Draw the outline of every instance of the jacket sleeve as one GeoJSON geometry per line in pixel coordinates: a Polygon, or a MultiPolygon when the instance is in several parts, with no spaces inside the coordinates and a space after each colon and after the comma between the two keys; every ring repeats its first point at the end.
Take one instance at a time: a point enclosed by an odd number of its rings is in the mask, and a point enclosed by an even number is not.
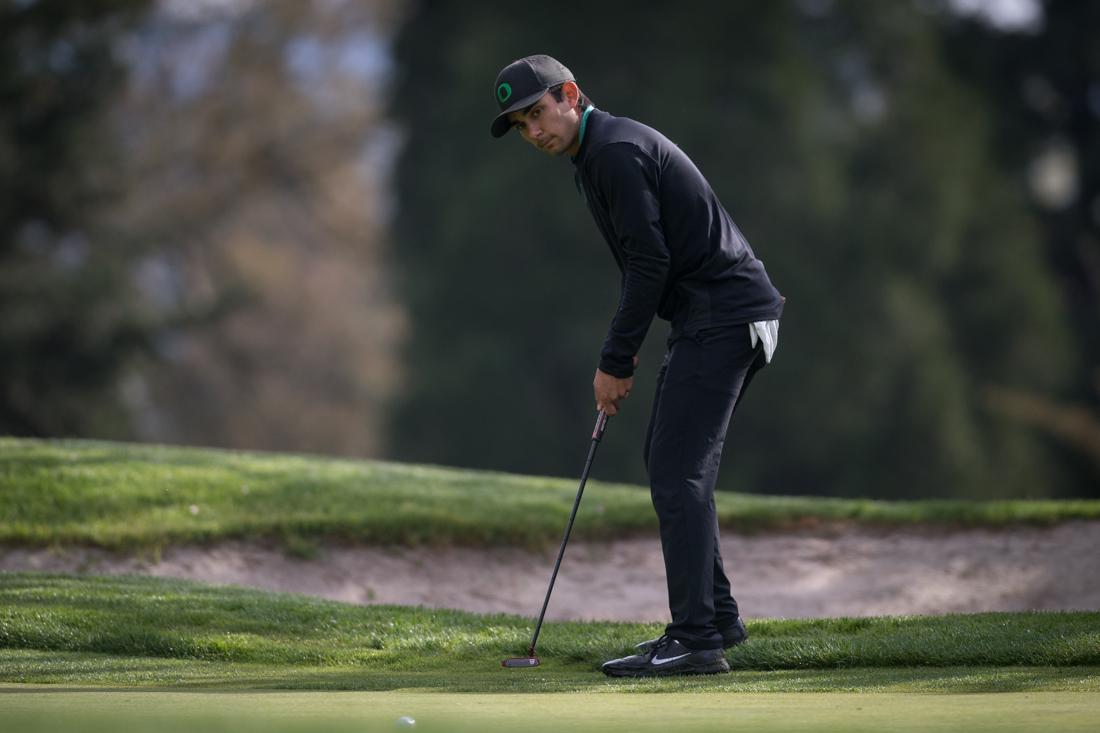
{"type": "Polygon", "coordinates": [[[612,143],[599,151],[593,163],[592,178],[597,190],[606,200],[613,227],[623,258],[623,278],[619,304],[609,329],[601,354],[599,369],[613,376],[625,379],[633,374],[633,358],[639,350],[658,308],[669,275],[670,257],[661,223],[658,187],[659,169],[657,163],[632,143],[612,143]]]}

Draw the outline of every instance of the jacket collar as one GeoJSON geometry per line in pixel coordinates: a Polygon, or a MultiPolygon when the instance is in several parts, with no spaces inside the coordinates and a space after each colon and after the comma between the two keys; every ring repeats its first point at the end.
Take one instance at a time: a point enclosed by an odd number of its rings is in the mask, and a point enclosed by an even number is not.
{"type": "Polygon", "coordinates": [[[585,112],[582,119],[581,136],[581,143],[576,155],[571,158],[574,165],[579,167],[584,161],[588,152],[592,147],[591,141],[596,137],[603,120],[609,115],[591,105],[585,112]]]}

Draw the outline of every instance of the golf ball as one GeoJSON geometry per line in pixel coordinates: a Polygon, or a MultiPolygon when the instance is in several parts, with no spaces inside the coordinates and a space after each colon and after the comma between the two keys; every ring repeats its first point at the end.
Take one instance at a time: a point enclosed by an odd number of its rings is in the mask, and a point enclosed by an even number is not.
{"type": "Polygon", "coordinates": [[[411,717],[407,716],[403,716],[397,719],[396,724],[399,727],[413,727],[416,721],[411,717]]]}

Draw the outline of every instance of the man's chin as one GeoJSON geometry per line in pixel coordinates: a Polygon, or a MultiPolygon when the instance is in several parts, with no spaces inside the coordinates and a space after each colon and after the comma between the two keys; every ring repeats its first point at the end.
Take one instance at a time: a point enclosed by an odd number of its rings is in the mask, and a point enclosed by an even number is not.
{"type": "Polygon", "coordinates": [[[541,145],[535,145],[542,152],[548,155],[555,156],[559,155],[561,151],[557,143],[558,139],[555,137],[550,140],[545,146],[541,145]]]}

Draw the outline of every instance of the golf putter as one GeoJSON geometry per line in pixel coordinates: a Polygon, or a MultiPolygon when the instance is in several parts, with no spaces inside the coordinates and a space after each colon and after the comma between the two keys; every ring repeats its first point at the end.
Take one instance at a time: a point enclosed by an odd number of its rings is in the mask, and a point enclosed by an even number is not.
{"type": "Polygon", "coordinates": [[[561,543],[544,601],[541,608],[526,657],[507,658],[502,661],[502,666],[508,668],[528,668],[537,666],[541,663],[534,651],[554,585],[581,500],[584,488],[592,465],[596,450],[605,430],[608,418],[604,410],[599,410],[586,460],[573,506],[561,543]]]}

